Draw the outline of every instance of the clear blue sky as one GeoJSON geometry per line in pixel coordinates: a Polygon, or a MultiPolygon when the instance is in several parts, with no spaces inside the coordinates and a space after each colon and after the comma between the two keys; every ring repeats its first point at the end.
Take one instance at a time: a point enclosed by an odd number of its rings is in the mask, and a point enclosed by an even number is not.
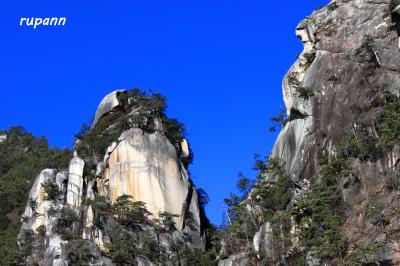
{"type": "Polygon", "coordinates": [[[322,4],[327,4],[328,0],[274,1],[221,1],[217,0],[189,1],[108,1],[48,0],[20,1],[0,1],[0,89],[1,93],[0,116],[0,128],[5,129],[13,125],[21,125],[36,135],[45,135],[53,146],[70,147],[75,133],[79,130],[82,123],[90,121],[98,104],[104,95],[115,89],[137,87],[163,93],[168,99],[168,115],[177,118],[185,123],[195,155],[194,164],[191,168],[192,177],[196,185],[206,190],[212,200],[206,210],[211,221],[217,224],[221,223],[223,198],[235,189],[238,171],[252,177],[253,153],[268,154],[277,135],[268,132],[269,118],[277,113],[282,104],[281,79],[303,47],[294,34],[297,23],[322,4]],[[67,26],[56,28],[20,28],[19,23],[20,17],[39,17],[66,16],[67,26]]]}

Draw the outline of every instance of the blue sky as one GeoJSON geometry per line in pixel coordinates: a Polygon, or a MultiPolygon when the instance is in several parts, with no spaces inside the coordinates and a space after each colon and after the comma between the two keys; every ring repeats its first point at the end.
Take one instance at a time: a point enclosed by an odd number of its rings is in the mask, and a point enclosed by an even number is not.
{"type": "Polygon", "coordinates": [[[233,191],[240,171],[249,176],[253,176],[253,154],[267,154],[271,149],[277,134],[268,132],[269,120],[283,105],[281,93],[281,79],[302,49],[301,43],[294,34],[297,23],[321,5],[328,4],[328,0],[278,1],[218,1],[139,1],[135,0],[119,1],[45,1],[19,1],[0,2],[0,90],[1,94],[0,115],[0,129],[5,129],[13,125],[21,125],[38,136],[45,135],[53,146],[70,147],[76,133],[84,122],[90,121],[100,100],[109,92],[121,88],[140,88],[162,93],[168,98],[168,115],[179,119],[186,125],[196,160],[190,170],[195,184],[207,191],[211,200],[206,210],[211,221],[217,224],[221,223],[223,198],[233,191]],[[65,27],[36,29],[19,26],[20,17],[57,17],[68,17],[65,27]]]}

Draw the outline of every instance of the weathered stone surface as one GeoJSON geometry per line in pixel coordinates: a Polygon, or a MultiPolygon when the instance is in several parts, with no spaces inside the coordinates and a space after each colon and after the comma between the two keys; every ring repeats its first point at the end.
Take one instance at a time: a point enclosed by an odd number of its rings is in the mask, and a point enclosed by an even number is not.
{"type": "Polygon", "coordinates": [[[44,169],[37,177],[30,191],[28,203],[25,209],[23,216],[27,221],[23,223],[22,228],[25,229],[29,229],[34,231],[41,226],[46,224],[46,212],[52,205],[51,201],[46,201],[45,198],[46,194],[42,185],[47,182],[55,182],[56,176],[56,171],[53,169],[44,169]],[[36,207],[31,205],[36,204],[36,207]]]}
{"type": "MultiPolygon", "coordinates": [[[[156,119],[159,124],[153,133],[144,132],[133,124],[131,128],[122,133],[118,139],[110,144],[103,158],[80,158],[76,149],[67,171],[57,172],[52,169],[46,169],[38,176],[29,196],[33,203],[28,202],[25,212],[26,220],[21,229],[37,231],[40,226],[44,225],[46,230],[43,250],[34,250],[30,260],[47,265],[71,265],[73,259],[68,254],[70,249],[77,245],[84,245],[91,257],[92,265],[114,265],[110,259],[103,257],[101,252],[107,252],[107,245],[112,239],[113,230],[119,226],[110,209],[99,216],[99,210],[94,203],[100,196],[104,204],[113,203],[121,195],[132,195],[133,201],[145,201],[147,209],[153,214],[148,218],[157,218],[160,211],[178,215],[174,220],[177,228],[169,231],[161,232],[156,230],[156,226],[149,220],[142,224],[136,224],[131,228],[124,228],[135,240],[135,247],[144,248],[145,241],[150,238],[157,240],[162,249],[171,256],[177,252],[173,247],[173,243],[178,243],[190,248],[201,250],[205,248],[205,233],[203,229],[197,193],[190,180],[187,172],[178,155],[184,158],[189,156],[189,146],[186,140],[182,141],[181,146],[175,146],[163,135],[161,122],[156,119]],[[42,186],[44,182],[56,183],[61,193],[57,199],[45,200],[45,194],[42,186]],[[71,241],[63,228],[55,227],[69,209],[76,213],[72,224],[64,225],[66,230],[71,231],[75,239],[71,241]],[[85,161],[96,178],[84,175],[85,161]],[[44,259],[38,256],[44,253],[44,259]],[[34,211],[31,207],[37,205],[34,211]]],[[[113,111],[117,105],[117,91],[107,96],[99,106],[94,125],[105,115],[113,111]]],[[[143,256],[137,256],[137,265],[156,265],[143,256]]],[[[75,149],[82,144],[76,141],[75,149]]],[[[113,117],[106,117],[112,121],[113,117]]]]}
{"type": "MultiPolygon", "coordinates": [[[[274,145],[271,156],[275,158],[281,158],[284,163],[285,168],[288,173],[290,173],[290,177],[295,181],[297,181],[304,168],[306,163],[310,160],[310,148],[315,144],[311,131],[313,120],[311,116],[303,119],[297,119],[287,122],[285,126],[280,133],[274,145]]],[[[275,181],[271,175],[270,181],[275,181]]]]}
{"type": "MultiPolygon", "coordinates": [[[[191,213],[193,220],[186,225],[183,231],[187,234],[191,236],[191,240],[189,244],[189,246],[195,249],[198,249],[203,250],[205,246],[206,240],[205,232],[202,232],[202,221],[200,216],[200,212],[197,192],[196,192],[195,188],[192,188],[192,193],[190,196],[190,201],[189,210],[187,210],[191,213]]],[[[186,170],[183,174],[187,175],[186,170]]]]}
{"type": "Polygon", "coordinates": [[[254,249],[258,254],[258,255],[263,257],[264,258],[273,258],[273,249],[272,245],[273,237],[273,233],[271,225],[268,221],[267,223],[263,225],[260,229],[255,235],[253,239],[253,243],[254,249]]]}
{"type": "Polygon", "coordinates": [[[68,181],[67,194],[67,198],[66,203],[74,207],[78,207],[81,206],[82,201],[83,187],[83,171],[85,163],[82,159],[78,157],[74,157],[71,161],[69,165],[68,181]]]}
{"type": "MultiPolygon", "coordinates": [[[[320,160],[324,156],[337,154],[348,136],[356,138],[362,125],[368,125],[370,132],[375,132],[371,124],[377,112],[372,111],[372,101],[386,89],[398,96],[400,92],[400,76],[399,25],[395,25],[393,15],[400,11],[397,7],[400,1],[379,0],[332,0],[330,5],[313,12],[310,16],[299,23],[295,33],[303,41],[304,49],[283,79],[282,85],[283,97],[288,113],[288,121],[282,129],[274,146],[271,156],[282,159],[287,173],[296,184],[291,203],[306,197],[310,183],[321,169],[320,160]],[[300,97],[299,87],[310,88],[313,93],[311,97],[300,97]],[[389,9],[390,2],[395,6],[394,10],[389,9]]],[[[398,244],[400,237],[398,216],[398,192],[393,191],[393,181],[398,190],[398,181],[399,167],[399,148],[396,144],[392,151],[387,151],[377,160],[363,160],[351,158],[352,174],[340,180],[340,187],[345,206],[344,223],[341,229],[351,250],[354,246],[365,247],[384,246],[360,259],[367,264],[374,260],[386,265],[398,265],[400,256],[398,244]],[[366,215],[368,208],[374,208],[374,215],[366,215]]],[[[254,249],[262,254],[264,258],[271,258],[272,253],[264,252],[270,238],[265,238],[265,224],[253,238],[254,249]]],[[[308,265],[317,265],[338,263],[320,260],[313,249],[307,253],[306,260],[308,265]]],[[[291,234],[295,236],[298,229],[292,216],[291,234]]],[[[293,250],[278,250],[288,257],[293,250]]],[[[275,182],[277,177],[267,176],[268,180],[275,182]]],[[[298,244],[297,240],[294,236],[291,241],[298,244]]]]}
{"type": "Polygon", "coordinates": [[[189,157],[190,153],[188,143],[186,139],[183,139],[181,143],[181,150],[182,152],[181,157],[183,158],[185,158],[189,157]]]}
{"type": "Polygon", "coordinates": [[[157,218],[159,212],[170,212],[168,213],[179,215],[175,220],[178,229],[182,230],[183,226],[182,217],[190,187],[185,170],[178,162],[179,162],[175,148],[170,144],[166,137],[158,133],[149,134],[145,133],[141,129],[135,128],[124,132],[120,139],[122,139],[115,148],[108,159],[108,166],[105,171],[104,179],[109,179],[109,184],[110,198],[114,201],[119,197],[123,195],[131,195],[135,201],[144,201],[148,210],[157,218]]]}
{"type": "Polygon", "coordinates": [[[100,103],[96,111],[95,117],[92,126],[93,127],[96,125],[100,118],[104,116],[106,114],[113,111],[116,107],[120,105],[118,98],[117,99],[118,94],[125,92],[125,90],[116,90],[106,95],[100,103]]]}
{"type": "Polygon", "coordinates": [[[48,213],[50,209],[58,209],[62,208],[64,199],[63,196],[65,189],[62,184],[67,177],[66,171],[57,173],[55,169],[44,169],[35,180],[30,192],[27,206],[23,215],[25,220],[21,227],[21,235],[23,230],[32,230],[37,233],[38,228],[44,226],[46,232],[45,236],[47,240],[44,252],[45,256],[46,265],[68,265],[66,260],[59,258],[63,251],[62,247],[64,243],[61,239],[53,230],[54,225],[57,219],[57,215],[48,213]],[[47,183],[45,182],[57,184],[61,192],[60,196],[55,200],[51,201],[49,200],[45,200],[46,194],[42,184],[47,183]]]}

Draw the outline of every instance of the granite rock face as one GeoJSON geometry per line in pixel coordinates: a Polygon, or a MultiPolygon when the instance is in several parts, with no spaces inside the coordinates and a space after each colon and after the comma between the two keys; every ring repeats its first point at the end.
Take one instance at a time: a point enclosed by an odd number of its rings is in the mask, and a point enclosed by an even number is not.
{"type": "Polygon", "coordinates": [[[146,134],[140,129],[136,128],[125,132],[121,136],[121,140],[115,148],[110,154],[104,176],[104,180],[108,180],[109,186],[107,189],[113,202],[119,197],[123,195],[130,195],[136,201],[141,201],[145,202],[148,210],[155,215],[161,212],[166,211],[170,213],[180,215],[176,220],[178,228],[182,230],[183,224],[183,220],[181,215],[184,211],[186,200],[191,186],[187,177],[186,171],[182,165],[178,163],[177,153],[174,147],[170,144],[165,136],[156,133],[150,134],[146,134]]]}
{"type": "MultiPolygon", "coordinates": [[[[112,215],[111,205],[121,196],[130,196],[133,202],[142,201],[149,212],[146,222],[138,223],[125,228],[125,233],[135,240],[135,249],[140,250],[154,240],[166,256],[173,256],[177,251],[174,245],[179,244],[181,248],[186,248],[204,250],[206,240],[197,193],[181,160],[189,156],[189,146],[185,139],[175,145],[165,136],[159,119],[155,119],[153,132],[145,131],[133,122],[121,132],[120,136],[109,144],[102,158],[98,155],[79,157],[79,149],[75,150],[67,170],[45,169],[37,177],[30,192],[18,241],[21,248],[28,244],[32,246],[32,255],[27,258],[27,265],[73,265],[79,256],[85,256],[87,265],[118,265],[107,256],[108,246],[113,240],[113,232],[121,226],[112,215]],[[171,213],[174,226],[167,230],[157,227],[154,221],[160,219],[159,213],[171,213]],[[98,203],[100,199],[103,204],[110,203],[100,211],[98,203]],[[79,252],[71,253],[71,249],[79,252]]],[[[120,115],[125,103],[120,101],[119,95],[125,91],[118,90],[107,95],[99,105],[91,130],[96,130],[97,123],[106,119],[109,124],[105,130],[114,128],[120,115]]],[[[135,259],[137,265],[160,265],[161,261],[153,261],[139,252],[135,259]]],[[[126,110],[129,114],[129,122],[142,114],[138,111],[141,107],[135,106],[133,111],[126,110]]],[[[75,148],[82,144],[78,141],[75,148]]]]}
{"type": "MultiPolygon", "coordinates": [[[[395,96],[400,95],[400,73],[399,18],[400,2],[387,0],[337,0],[316,11],[299,23],[296,29],[296,34],[302,41],[304,49],[282,80],[283,98],[286,106],[288,118],[274,145],[271,157],[282,159],[287,174],[294,183],[296,188],[291,204],[307,194],[310,180],[321,171],[320,155],[329,156],[336,155],[348,136],[359,140],[365,126],[367,132],[376,140],[378,126],[371,123],[381,112],[376,102],[380,95],[388,91],[395,96]]],[[[400,265],[400,259],[400,233],[397,221],[398,213],[398,190],[393,190],[392,184],[394,175],[398,178],[398,166],[399,150],[397,144],[392,151],[384,151],[382,155],[375,159],[351,158],[351,169],[354,174],[349,177],[343,177],[340,182],[340,190],[343,201],[344,222],[341,227],[342,234],[346,237],[346,259],[356,256],[356,250],[360,247],[371,247],[374,251],[366,251],[357,262],[367,264],[374,260],[377,265],[400,265]],[[372,204],[379,209],[372,218],[367,213],[372,204]]],[[[268,260],[285,264],[293,250],[284,248],[278,252],[270,252],[274,249],[265,224],[255,236],[253,250],[268,260]],[[274,258],[274,254],[282,254],[282,258],[274,258]]],[[[337,265],[338,260],[322,261],[311,251],[305,257],[308,265],[337,265]]],[[[270,183],[276,183],[278,177],[268,176],[270,183]]],[[[298,230],[293,220],[291,232],[298,230]]],[[[296,243],[296,233],[292,233],[292,243],[296,243]]],[[[297,243],[297,248],[302,249],[297,243]]]]}
{"type": "Polygon", "coordinates": [[[121,104],[118,98],[119,95],[126,92],[125,90],[116,90],[106,95],[100,103],[96,111],[94,121],[93,119],[92,127],[94,127],[97,123],[103,116],[112,112],[118,107],[121,105],[121,104]]]}
{"type": "Polygon", "coordinates": [[[304,50],[283,79],[283,96],[288,113],[288,121],[280,133],[272,152],[272,156],[280,158],[285,162],[286,169],[294,181],[306,178],[315,173],[317,168],[316,155],[316,147],[327,150],[331,155],[335,150],[334,144],[343,136],[347,134],[357,122],[368,118],[361,108],[367,108],[371,101],[371,93],[390,88],[393,94],[399,94],[400,74],[400,53],[397,44],[399,36],[389,11],[389,1],[369,0],[349,1],[333,1],[326,7],[314,12],[300,23],[296,29],[296,33],[304,44],[304,50]],[[314,96],[307,98],[301,97],[298,92],[299,84],[312,90],[314,96]]]}

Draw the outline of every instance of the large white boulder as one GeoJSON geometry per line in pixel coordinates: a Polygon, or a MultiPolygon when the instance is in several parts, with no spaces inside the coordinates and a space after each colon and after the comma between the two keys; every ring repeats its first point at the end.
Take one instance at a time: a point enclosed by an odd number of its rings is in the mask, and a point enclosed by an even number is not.
{"type": "Polygon", "coordinates": [[[108,180],[109,192],[112,202],[122,195],[131,195],[134,201],[144,201],[148,210],[157,218],[159,212],[167,212],[178,215],[175,219],[178,230],[183,228],[183,214],[186,204],[191,204],[186,202],[191,186],[188,179],[186,171],[178,159],[176,150],[164,135],[157,133],[148,134],[137,128],[133,128],[123,133],[118,144],[111,153],[108,159],[108,164],[105,170],[103,179],[108,180]]]}

